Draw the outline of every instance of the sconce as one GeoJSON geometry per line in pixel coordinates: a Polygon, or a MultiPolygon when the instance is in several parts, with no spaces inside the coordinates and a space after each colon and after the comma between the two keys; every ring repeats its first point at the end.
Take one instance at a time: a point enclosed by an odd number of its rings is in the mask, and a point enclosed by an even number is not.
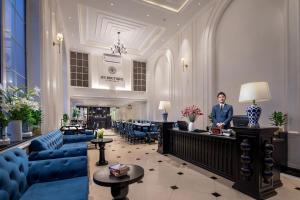
{"type": "Polygon", "coordinates": [[[56,38],[56,40],[57,42],[54,41],[53,44],[53,46],[58,45],[59,47],[59,54],[60,52],[61,45],[64,39],[64,37],[62,33],[57,33],[56,38]]]}
{"type": "Polygon", "coordinates": [[[184,72],[186,68],[187,70],[188,66],[186,63],[185,65],[185,61],[184,58],[181,59],[181,60],[183,68],[183,70],[184,72]]]}

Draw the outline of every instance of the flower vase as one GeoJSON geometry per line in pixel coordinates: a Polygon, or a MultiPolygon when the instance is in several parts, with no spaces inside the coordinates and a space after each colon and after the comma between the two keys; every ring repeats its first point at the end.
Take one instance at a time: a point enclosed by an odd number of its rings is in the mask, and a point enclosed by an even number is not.
{"type": "Polygon", "coordinates": [[[194,122],[189,122],[188,127],[188,131],[193,131],[194,129],[194,122]]]}
{"type": "Polygon", "coordinates": [[[3,127],[5,128],[2,128],[2,135],[0,139],[0,145],[6,145],[10,144],[10,140],[7,136],[7,127],[3,127]]]}
{"type": "Polygon", "coordinates": [[[8,126],[9,136],[12,142],[17,141],[21,141],[22,139],[22,120],[13,120],[9,122],[8,126]]]}

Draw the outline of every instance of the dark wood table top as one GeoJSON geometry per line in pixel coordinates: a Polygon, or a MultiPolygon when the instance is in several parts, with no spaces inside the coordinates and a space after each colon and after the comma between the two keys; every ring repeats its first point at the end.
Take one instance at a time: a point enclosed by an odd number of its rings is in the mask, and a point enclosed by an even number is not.
{"type": "Polygon", "coordinates": [[[111,138],[100,138],[102,139],[98,138],[96,139],[91,140],[91,143],[95,144],[102,143],[108,143],[113,142],[113,139],[111,138]]]}
{"type": "Polygon", "coordinates": [[[93,179],[96,184],[103,186],[110,187],[125,184],[123,185],[128,185],[136,182],[140,180],[144,177],[144,170],[141,166],[135,165],[127,165],[129,168],[129,170],[126,176],[118,177],[111,175],[108,167],[103,169],[101,169],[95,172],[93,176],[93,179]]]}

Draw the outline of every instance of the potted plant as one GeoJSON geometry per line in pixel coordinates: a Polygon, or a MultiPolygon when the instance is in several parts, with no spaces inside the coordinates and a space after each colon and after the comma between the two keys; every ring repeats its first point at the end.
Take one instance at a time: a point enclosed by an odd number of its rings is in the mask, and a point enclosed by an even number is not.
{"type": "Polygon", "coordinates": [[[64,113],[63,116],[63,126],[66,126],[69,120],[69,117],[67,113],[64,113]]]}
{"type": "Polygon", "coordinates": [[[77,120],[78,120],[79,114],[80,116],[80,111],[77,107],[73,107],[72,112],[72,117],[77,120]]]}
{"type": "Polygon", "coordinates": [[[97,139],[102,139],[104,135],[104,131],[106,131],[102,128],[103,129],[98,129],[97,132],[97,139]]]}
{"type": "Polygon", "coordinates": [[[30,124],[32,125],[32,131],[33,135],[36,135],[41,134],[41,130],[40,128],[42,120],[42,112],[39,108],[39,110],[32,110],[31,116],[32,120],[30,124]]]}
{"type": "Polygon", "coordinates": [[[189,122],[188,130],[190,131],[194,130],[194,123],[197,118],[202,115],[203,115],[203,114],[201,110],[198,106],[192,105],[194,106],[187,107],[183,110],[181,112],[182,116],[187,118],[189,122]]]}
{"type": "Polygon", "coordinates": [[[8,86],[6,89],[0,88],[0,93],[2,100],[1,107],[4,112],[8,113],[9,119],[8,129],[11,134],[10,136],[12,141],[22,141],[22,121],[25,122],[31,123],[32,117],[32,112],[40,109],[38,101],[34,100],[39,96],[39,88],[30,89],[26,92],[27,88],[20,88],[12,86],[8,86]]]}
{"type": "Polygon", "coordinates": [[[280,127],[279,128],[279,132],[283,132],[284,126],[285,125],[287,124],[287,114],[283,114],[282,112],[278,111],[279,112],[275,111],[274,111],[270,117],[269,119],[271,120],[271,124],[274,126],[280,127]]]}

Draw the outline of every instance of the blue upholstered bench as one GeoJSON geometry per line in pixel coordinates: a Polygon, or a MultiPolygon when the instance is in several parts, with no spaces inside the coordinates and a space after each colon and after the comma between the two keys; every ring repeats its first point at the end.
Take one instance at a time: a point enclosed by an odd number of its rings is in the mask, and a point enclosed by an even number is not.
{"type": "Polygon", "coordinates": [[[87,164],[87,157],[84,156],[80,157],[72,157],[46,160],[36,161],[29,161],[25,152],[26,151],[16,148],[0,154],[0,199],[3,200],[88,200],[88,187],[87,164]]]}
{"type": "MultiPolygon", "coordinates": [[[[87,144],[78,142],[76,143],[65,143],[63,137],[63,136],[60,130],[56,130],[44,135],[43,135],[32,141],[29,147],[29,148],[31,152],[29,156],[29,160],[40,160],[51,159],[67,157],[82,156],[87,156],[87,144]]],[[[71,141],[66,141],[69,142],[71,141]]]]}

